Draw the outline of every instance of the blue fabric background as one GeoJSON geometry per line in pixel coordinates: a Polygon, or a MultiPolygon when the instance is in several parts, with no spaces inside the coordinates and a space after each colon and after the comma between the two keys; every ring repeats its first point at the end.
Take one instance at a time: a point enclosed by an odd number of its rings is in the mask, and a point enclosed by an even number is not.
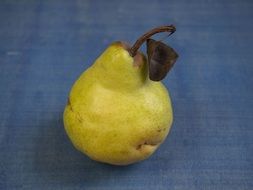
{"type": "MultiPolygon", "coordinates": [[[[211,190],[252,190],[253,186],[253,48],[253,0],[207,0],[135,1],[131,0],[123,1],[84,1],[72,0],[52,1],[48,0],[40,1],[25,0],[21,1],[1,1],[0,3],[0,189],[64,189],[77,190],[81,189],[96,190],[133,190],[151,189],[160,190],[194,190],[198,189],[211,190]],[[88,68],[110,43],[117,40],[123,40],[133,43],[142,33],[155,26],[175,23],[178,31],[165,41],[175,48],[180,55],[179,60],[164,81],[170,92],[174,109],[174,123],[168,138],[156,153],[149,159],[141,163],[125,167],[118,167],[94,162],[74,149],[63,130],[62,114],[70,88],[79,75],[88,68]]],[[[165,35],[157,35],[158,39],[165,35]]]]}

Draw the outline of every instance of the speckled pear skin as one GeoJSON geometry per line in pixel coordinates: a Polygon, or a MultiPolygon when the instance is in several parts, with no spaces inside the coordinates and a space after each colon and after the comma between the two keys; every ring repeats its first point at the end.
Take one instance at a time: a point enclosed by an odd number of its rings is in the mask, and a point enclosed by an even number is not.
{"type": "Polygon", "coordinates": [[[82,152],[94,160],[115,165],[128,165],[148,158],[161,144],[165,139],[170,129],[173,118],[171,103],[169,95],[166,89],[162,83],[151,81],[148,77],[147,65],[145,56],[139,52],[134,58],[130,56],[124,43],[120,42],[115,42],[109,46],[93,65],[84,72],[74,84],[71,90],[68,101],[64,113],[64,125],[66,132],[76,149],[82,152]]]}

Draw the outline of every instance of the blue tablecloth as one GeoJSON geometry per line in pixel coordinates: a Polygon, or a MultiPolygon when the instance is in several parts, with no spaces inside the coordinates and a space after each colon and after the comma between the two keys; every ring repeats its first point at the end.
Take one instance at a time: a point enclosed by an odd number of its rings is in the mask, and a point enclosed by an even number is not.
{"type": "MultiPolygon", "coordinates": [[[[169,190],[253,190],[253,185],[253,30],[253,1],[247,0],[206,0],[136,1],[78,1],[47,1],[14,1],[0,1],[0,189],[65,189],[76,190],[80,189],[97,190],[141,190],[146,189],[169,190]],[[101,164],[91,160],[74,149],[67,137],[63,128],[62,114],[71,85],[83,71],[88,68],[110,43],[117,40],[123,40],[132,43],[144,32],[153,27],[165,24],[175,24],[178,31],[166,40],[181,55],[173,69],[163,82],[169,90],[173,102],[174,114],[174,123],[167,140],[151,158],[141,163],[125,167],[119,167],[101,164]]],[[[158,40],[165,35],[158,35],[158,40]]]]}

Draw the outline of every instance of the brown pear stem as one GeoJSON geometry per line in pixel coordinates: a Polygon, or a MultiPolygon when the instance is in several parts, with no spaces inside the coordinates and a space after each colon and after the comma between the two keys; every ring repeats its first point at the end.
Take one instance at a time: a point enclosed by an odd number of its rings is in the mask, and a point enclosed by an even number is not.
{"type": "Polygon", "coordinates": [[[174,25],[170,25],[168,26],[162,26],[154,28],[149,31],[141,36],[129,50],[129,52],[130,56],[134,57],[136,54],[138,50],[145,41],[153,35],[157,33],[166,32],[170,32],[170,35],[174,33],[176,30],[175,26],[174,25]]]}

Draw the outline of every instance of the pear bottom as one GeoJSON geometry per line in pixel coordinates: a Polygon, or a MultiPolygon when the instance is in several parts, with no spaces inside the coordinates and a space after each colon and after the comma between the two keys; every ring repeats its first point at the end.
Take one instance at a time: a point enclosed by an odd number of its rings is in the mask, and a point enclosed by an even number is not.
{"type": "Polygon", "coordinates": [[[148,158],[160,146],[167,136],[171,126],[173,118],[171,103],[168,92],[162,84],[153,82],[137,90],[130,93],[123,93],[115,91],[111,91],[98,85],[90,87],[82,97],[78,92],[73,92],[69,98],[68,104],[66,105],[64,113],[64,124],[66,132],[76,149],[82,152],[94,160],[115,165],[128,165],[148,158]]]}

